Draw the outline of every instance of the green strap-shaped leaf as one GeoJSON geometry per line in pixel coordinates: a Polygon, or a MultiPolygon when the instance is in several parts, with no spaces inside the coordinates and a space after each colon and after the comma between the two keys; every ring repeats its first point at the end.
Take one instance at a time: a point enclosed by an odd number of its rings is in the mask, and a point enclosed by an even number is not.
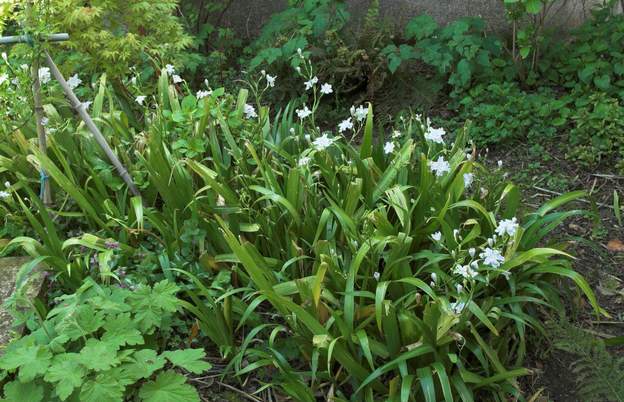
{"type": "Polygon", "coordinates": [[[452,392],[451,384],[448,377],[446,370],[444,366],[441,362],[437,361],[431,364],[439,379],[443,395],[446,402],[453,402],[454,400],[452,392]]]}
{"type": "Polygon", "coordinates": [[[435,387],[433,379],[433,375],[432,371],[429,367],[417,368],[417,374],[420,381],[421,388],[425,397],[426,402],[436,402],[436,396],[435,387]]]}
{"type": "Polygon", "coordinates": [[[357,394],[370,383],[378,379],[382,375],[396,367],[401,363],[425,354],[429,353],[433,353],[433,348],[428,345],[421,345],[402,354],[396,358],[382,366],[373,371],[360,385],[356,390],[356,394],[357,394]]]}
{"type": "Polygon", "coordinates": [[[489,329],[497,336],[500,336],[497,330],[489,319],[479,306],[475,302],[471,300],[468,305],[468,309],[489,329]]]}
{"type": "Polygon", "coordinates": [[[292,204],[284,197],[280,195],[269,189],[259,186],[250,186],[249,188],[254,191],[255,191],[265,195],[258,200],[267,199],[276,202],[283,206],[289,213],[294,220],[296,225],[299,226],[301,223],[301,218],[299,214],[292,204]]]}
{"type": "Polygon", "coordinates": [[[541,273],[546,274],[552,274],[566,277],[573,280],[585,295],[594,309],[597,315],[601,314],[607,317],[611,316],[604,310],[600,307],[595,295],[587,281],[583,277],[582,275],[571,269],[560,266],[540,266],[530,269],[526,274],[537,274],[541,273]]]}
{"type": "Polygon", "coordinates": [[[365,159],[372,156],[373,134],[373,106],[369,103],[367,116],[362,143],[360,149],[360,158],[365,159]]]}

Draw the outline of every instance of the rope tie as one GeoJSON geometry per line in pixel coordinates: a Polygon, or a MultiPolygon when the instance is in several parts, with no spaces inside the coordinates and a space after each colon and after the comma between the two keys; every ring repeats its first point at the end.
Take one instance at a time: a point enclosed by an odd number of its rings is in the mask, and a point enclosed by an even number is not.
{"type": "Polygon", "coordinates": [[[40,171],[40,192],[39,196],[42,200],[43,199],[45,190],[45,186],[46,182],[49,178],[49,177],[43,169],[41,170],[40,171]]]}

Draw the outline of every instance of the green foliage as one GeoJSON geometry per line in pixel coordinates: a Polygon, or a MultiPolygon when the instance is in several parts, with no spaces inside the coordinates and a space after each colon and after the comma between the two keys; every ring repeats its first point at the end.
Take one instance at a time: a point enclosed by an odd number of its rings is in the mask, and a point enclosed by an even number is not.
{"type": "Polygon", "coordinates": [[[6,25],[13,15],[15,4],[15,0],[5,0],[0,3],[0,35],[3,34],[4,29],[6,25]]]}
{"type": "Polygon", "coordinates": [[[260,35],[250,47],[254,55],[250,62],[250,68],[254,69],[263,64],[270,65],[277,62],[287,63],[296,52],[298,48],[304,49],[310,44],[320,44],[334,33],[342,29],[349,18],[344,1],[326,0],[289,0],[288,7],[283,11],[273,15],[268,23],[264,26],[260,35]]]}
{"type": "Polygon", "coordinates": [[[184,69],[185,75],[192,74],[197,78],[201,76],[202,80],[206,78],[211,82],[215,81],[223,85],[237,77],[238,71],[236,67],[238,62],[237,58],[241,55],[243,43],[232,28],[223,26],[223,16],[234,4],[233,0],[225,1],[181,0],[179,6],[180,11],[177,13],[186,31],[191,37],[192,42],[186,50],[175,57],[176,64],[184,69]]]}
{"type": "Polygon", "coordinates": [[[571,117],[574,122],[574,126],[569,133],[570,144],[572,145],[571,156],[583,162],[593,165],[600,163],[612,163],[619,171],[624,171],[624,109],[622,103],[619,99],[610,97],[605,94],[596,93],[587,97],[579,98],[576,102],[574,113],[571,117]]]}
{"type": "Polygon", "coordinates": [[[392,44],[384,48],[383,54],[387,57],[389,70],[394,73],[402,64],[412,60],[423,62],[434,70],[436,74],[442,77],[457,91],[465,89],[474,81],[491,80],[495,74],[495,66],[502,67],[505,63],[502,57],[502,44],[497,37],[485,35],[485,22],[479,18],[466,18],[455,21],[443,27],[439,27],[432,17],[425,15],[414,17],[407,25],[404,34],[404,44],[392,44]]]}
{"type": "MultiPolygon", "coordinates": [[[[26,274],[38,263],[45,262],[64,295],[53,310],[19,318],[33,330],[10,349],[22,350],[2,366],[16,376],[8,393],[31,381],[32,394],[78,395],[81,400],[120,400],[127,392],[147,400],[196,400],[180,376],[168,371],[157,373],[171,363],[194,373],[205,369],[199,351],[162,352],[154,346],[171,327],[177,305],[186,310],[228,363],[223,373],[241,381],[252,374],[264,379],[265,385],[298,400],[314,400],[315,395],[333,395],[336,400],[501,400],[519,395],[517,378],[529,373],[522,367],[530,331],[542,331],[537,308],[562,309],[553,277],[573,279],[598,314],[600,310],[586,280],[572,269],[567,253],[545,237],[569,216],[584,215],[583,210],[555,211],[584,195],[583,191],[566,194],[531,212],[522,205],[518,188],[502,179],[489,183],[490,171],[468,156],[468,127],[448,147],[426,120],[406,114],[388,139],[374,125],[373,106],[354,108],[335,134],[316,125],[322,94],[313,82],[305,107],[295,101],[274,112],[262,98],[270,87],[266,73],[234,96],[219,88],[199,99],[185,86],[176,86],[163,68],[153,97],[144,98],[140,107],[144,118],[134,126],[103,78],[92,110],[112,146],[140,186],[143,199],[131,198],[93,141],[49,87],[56,106],[47,105],[50,150],[46,155],[37,149],[34,132],[19,127],[3,133],[0,163],[2,179],[12,182],[6,208],[29,225],[31,234],[14,238],[6,250],[22,250],[36,259],[21,271],[26,274]],[[37,198],[39,166],[46,169],[55,190],[55,210],[44,208],[37,198]],[[59,360],[75,368],[72,376],[59,380],[59,360]],[[136,287],[135,291],[93,284],[97,281],[136,287]],[[361,146],[347,139],[363,133],[361,146]],[[23,368],[33,358],[39,364],[23,368]]],[[[299,58],[299,87],[315,76],[312,65],[303,50],[299,58]]]]}
{"type": "Polygon", "coordinates": [[[508,141],[523,141],[527,139],[540,144],[545,144],[562,135],[568,146],[565,153],[569,159],[591,166],[610,164],[619,170],[624,169],[621,160],[624,154],[624,117],[620,101],[603,93],[594,93],[587,96],[577,91],[568,95],[560,96],[545,86],[534,92],[523,91],[517,85],[510,83],[499,84],[479,85],[471,88],[459,102],[460,108],[459,121],[470,119],[474,122],[472,128],[473,138],[477,144],[493,144],[508,141]]]}
{"type": "Polygon", "coordinates": [[[141,285],[134,291],[117,287],[102,287],[88,279],[74,294],[63,295],[56,300],[56,305],[45,318],[31,325],[29,334],[9,344],[0,362],[4,378],[8,375],[14,378],[4,386],[5,400],[12,401],[24,400],[24,395],[29,395],[28,401],[60,401],[70,400],[93,401],[122,401],[136,393],[135,384],[140,387],[138,394],[142,401],[199,401],[196,391],[185,382],[185,377],[172,371],[159,372],[168,365],[200,374],[210,368],[210,364],[204,361],[205,353],[200,349],[166,351],[160,354],[152,345],[172,331],[171,322],[179,301],[175,296],[179,289],[171,283],[162,281],[152,287],[141,285]],[[156,376],[155,381],[140,386],[142,382],[156,376]],[[157,314],[148,321],[144,317],[157,314]]]}
{"type": "Polygon", "coordinates": [[[156,379],[144,385],[141,389],[139,395],[142,400],[148,402],[199,402],[199,398],[195,389],[186,383],[185,377],[172,371],[167,371],[158,375],[156,379]]]}
{"type": "Polygon", "coordinates": [[[566,322],[560,322],[549,327],[549,331],[553,339],[553,345],[557,349],[573,354],[576,359],[572,365],[572,370],[578,378],[577,392],[583,401],[624,401],[624,358],[620,357],[614,352],[609,351],[604,341],[590,334],[585,330],[574,326],[566,322]]]}
{"type": "Polygon", "coordinates": [[[89,2],[74,0],[65,0],[36,2],[31,6],[28,1],[20,0],[15,2],[14,18],[23,26],[17,30],[34,35],[56,32],[69,32],[71,41],[53,45],[65,49],[60,58],[68,69],[88,74],[105,72],[117,79],[129,74],[132,68],[146,74],[153,73],[153,66],[162,59],[168,60],[190,45],[192,39],[183,32],[182,26],[174,13],[178,4],[177,0],[134,1],[108,0],[89,2]]]}
{"type": "MultiPolygon", "coordinates": [[[[264,69],[279,78],[278,90],[271,94],[271,99],[282,100],[282,106],[289,102],[299,91],[301,85],[297,77],[292,74],[292,67],[303,66],[296,52],[300,48],[315,64],[315,74],[323,81],[332,83],[335,93],[340,93],[344,97],[358,97],[357,104],[363,99],[372,100],[377,92],[381,90],[388,75],[385,58],[381,53],[381,49],[386,46],[392,35],[392,28],[380,18],[380,5],[378,0],[370,1],[366,12],[358,21],[352,20],[347,10],[346,2],[342,0],[289,1],[289,7],[274,16],[264,27],[260,35],[247,49],[247,57],[252,60],[242,66],[247,70],[264,69]]],[[[324,105],[323,124],[333,124],[337,118],[334,103],[341,103],[341,99],[333,96],[330,105],[324,105]]]]}
{"type": "Polygon", "coordinates": [[[546,58],[543,68],[543,76],[567,88],[585,91],[589,90],[605,92],[620,99],[624,99],[624,15],[614,13],[612,5],[594,10],[593,17],[588,20],[572,34],[572,40],[564,46],[554,46],[549,51],[550,55],[546,58]]]}
{"type": "Polygon", "coordinates": [[[549,12],[552,9],[556,2],[552,0],[503,0],[507,18],[512,23],[512,48],[511,50],[513,62],[523,68],[527,64],[530,71],[534,71],[539,61],[541,48],[545,39],[545,22],[549,12]],[[524,63],[528,60],[530,63],[524,63]]]}
{"type": "Polygon", "coordinates": [[[473,121],[472,132],[474,141],[480,145],[528,139],[532,140],[543,141],[554,137],[557,132],[557,128],[564,126],[568,121],[565,117],[569,110],[566,105],[569,101],[557,99],[555,93],[545,88],[540,91],[533,93],[524,92],[516,85],[512,83],[495,84],[486,85],[478,85],[470,89],[459,102],[461,108],[460,119],[469,119],[473,121]]]}

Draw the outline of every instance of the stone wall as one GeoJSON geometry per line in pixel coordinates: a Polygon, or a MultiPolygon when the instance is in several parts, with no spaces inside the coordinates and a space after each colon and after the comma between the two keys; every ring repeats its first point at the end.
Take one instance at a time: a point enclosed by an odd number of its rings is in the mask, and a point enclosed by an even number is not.
{"type": "MultiPolygon", "coordinates": [[[[484,18],[491,30],[499,32],[508,30],[509,26],[505,20],[502,0],[380,0],[382,17],[385,22],[395,25],[399,29],[413,16],[421,14],[428,14],[435,18],[439,23],[444,24],[465,16],[480,16],[484,18]]],[[[234,0],[224,17],[223,24],[232,27],[242,36],[246,38],[252,37],[258,33],[262,26],[270,17],[272,13],[282,10],[287,4],[286,0],[234,0]]],[[[565,30],[578,25],[588,16],[592,5],[601,3],[601,0],[558,0],[548,14],[549,25],[555,29],[565,30]]],[[[370,0],[347,0],[351,12],[357,22],[357,17],[365,14],[370,4],[370,0]]]]}

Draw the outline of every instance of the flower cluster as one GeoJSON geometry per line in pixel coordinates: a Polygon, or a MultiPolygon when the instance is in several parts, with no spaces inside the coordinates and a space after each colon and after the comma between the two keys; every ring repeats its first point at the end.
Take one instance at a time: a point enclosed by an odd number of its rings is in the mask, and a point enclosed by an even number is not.
{"type": "Polygon", "coordinates": [[[75,74],[67,80],[67,83],[68,85],[72,90],[78,87],[82,82],[83,81],[79,78],[78,74],[75,74]]]}
{"type": "Polygon", "coordinates": [[[256,118],[257,116],[256,110],[255,110],[254,106],[253,106],[249,104],[245,104],[244,109],[244,113],[246,118],[249,119],[256,118]]]}

